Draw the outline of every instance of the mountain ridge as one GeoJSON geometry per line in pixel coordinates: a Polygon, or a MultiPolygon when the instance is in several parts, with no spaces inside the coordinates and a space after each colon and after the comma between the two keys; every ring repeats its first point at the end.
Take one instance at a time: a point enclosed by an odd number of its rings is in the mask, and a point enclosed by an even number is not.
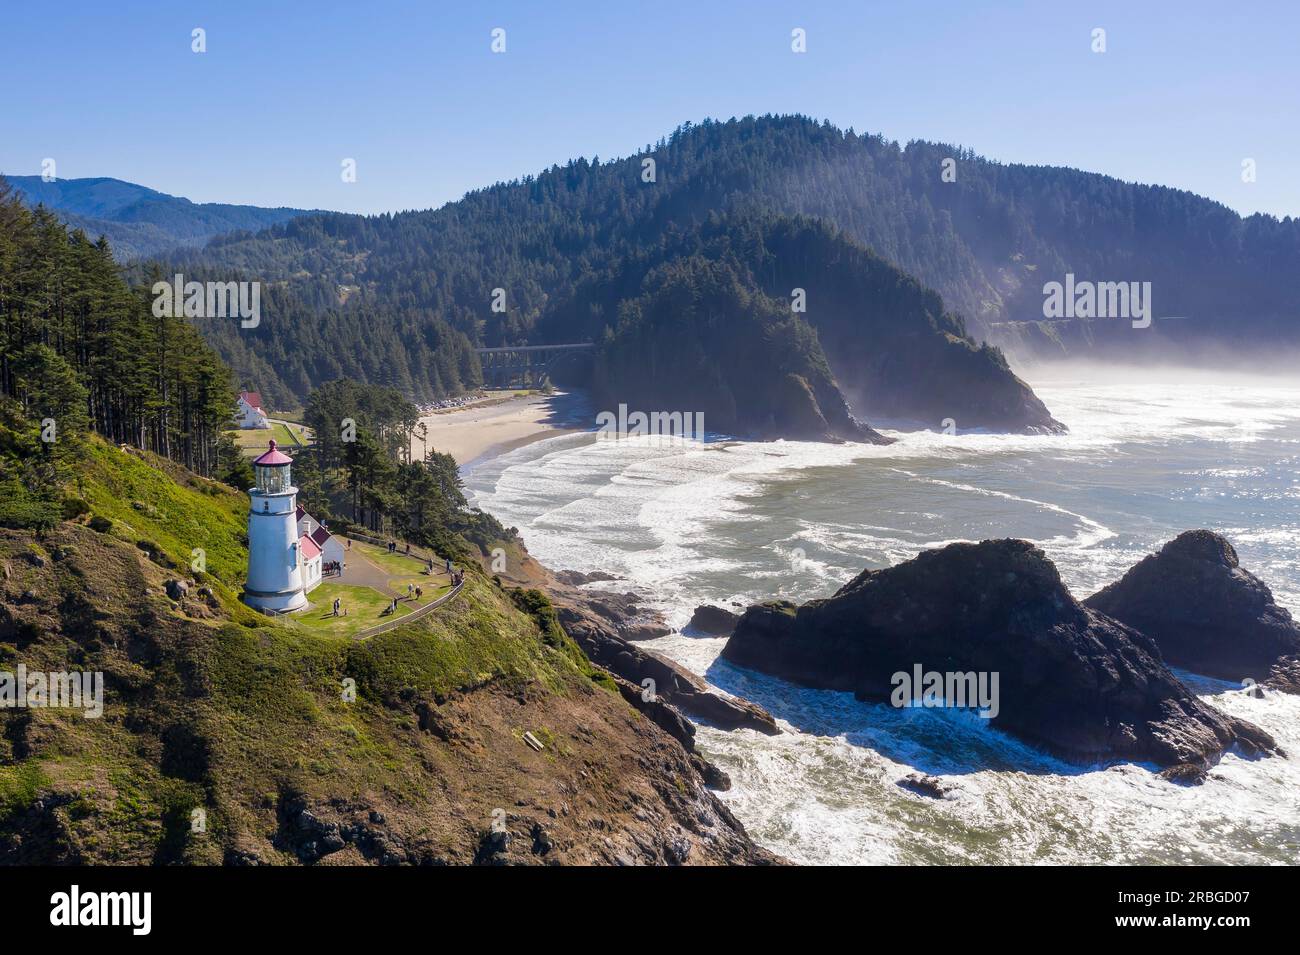
{"type": "Polygon", "coordinates": [[[237,232],[256,232],[310,212],[306,210],[222,203],[200,203],[112,177],[93,177],[47,181],[39,176],[6,176],[8,182],[30,207],[41,203],[57,213],[69,227],[82,229],[90,238],[106,235],[121,262],[163,254],[177,247],[202,245],[216,235],[237,232]]]}

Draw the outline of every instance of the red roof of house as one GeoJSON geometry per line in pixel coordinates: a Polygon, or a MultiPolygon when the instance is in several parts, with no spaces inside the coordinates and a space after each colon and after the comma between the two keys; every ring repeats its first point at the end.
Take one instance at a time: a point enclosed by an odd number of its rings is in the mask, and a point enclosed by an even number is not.
{"type": "Polygon", "coordinates": [[[249,392],[245,391],[240,393],[239,397],[252,407],[260,410],[262,407],[262,399],[260,393],[256,392],[249,392]]]}
{"type": "Polygon", "coordinates": [[[277,450],[276,441],[272,438],[269,442],[267,451],[252,462],[256,466],[274,466],[287,465],[292,463],[293,459],[277,450]]]}
{"type": "Polygon", "coordinates": [[[321,555],[322,552],[320,548],[310,536],[305,535],[300,538],[299,543],[304,559],[309,559],[321,555]]]}
{"type": "Polygon", "coordinates": [[[313,541],[323,549],[325,543],[332,536],[328,530],[322,525],[318,525],[310,536],[313,541]]]}

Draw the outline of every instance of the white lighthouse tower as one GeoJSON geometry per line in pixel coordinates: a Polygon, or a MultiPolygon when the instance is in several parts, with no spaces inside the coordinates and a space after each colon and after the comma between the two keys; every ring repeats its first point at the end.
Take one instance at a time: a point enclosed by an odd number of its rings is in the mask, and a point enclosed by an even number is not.
{"type": "Polygon", "coordinates": [[[249,492],[251,501],[248,528],[249,556],[248,576],[244,591],[244,601],[254,608],[280,612],[300,610],[306,606],[296,511],[296,488],[291,484],[290,469],[292,458],[277,450],[275,440],[270,440],[268,450],[254,461],[255,485],[249,492]]]}

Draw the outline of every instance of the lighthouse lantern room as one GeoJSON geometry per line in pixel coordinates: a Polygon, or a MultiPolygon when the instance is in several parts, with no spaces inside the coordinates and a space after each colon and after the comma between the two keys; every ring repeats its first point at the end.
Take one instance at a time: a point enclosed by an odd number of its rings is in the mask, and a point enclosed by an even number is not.
{"type": "Polygon", "coordinates": [[[307,607],[304,585],[296,511],[297,488],[292,485],[290,469],[293,459],[278,450],[275,441],[271,440],[267,451],[253,462],[255,485],[250,491],[250,510],[248,528],[249,563],[243,601],[257,609],[276,612],[291,612],[307,607]]]}

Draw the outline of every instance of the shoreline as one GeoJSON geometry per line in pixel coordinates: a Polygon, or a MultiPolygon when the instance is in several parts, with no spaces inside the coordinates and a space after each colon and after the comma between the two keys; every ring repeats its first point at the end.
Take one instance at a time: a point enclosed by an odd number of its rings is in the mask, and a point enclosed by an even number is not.
{"type": "Polygon", "coordinates": [[[419,421],[428,428],[427,439],[411,438],[412,458],[421,458],[426,450],[451,454],[461,471],[498,455],[539,440],[581,430],[573,425],[574,395],[557,391],[551,395],[534,394],[509,397],[491,397],[456,409],[441,409],[421,416],[419,421]]]}

